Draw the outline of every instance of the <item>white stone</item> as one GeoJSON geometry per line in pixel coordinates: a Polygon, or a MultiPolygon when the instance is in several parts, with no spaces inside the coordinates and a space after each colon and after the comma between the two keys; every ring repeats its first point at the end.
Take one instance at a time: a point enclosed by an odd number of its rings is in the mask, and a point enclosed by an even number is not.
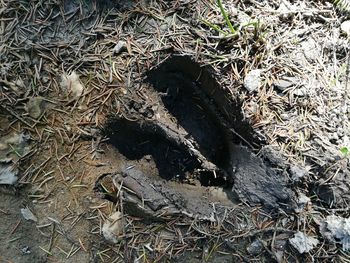
{"type": "Polygon", "coordinates": [[[127,49],[127,43],[124,41],[121,40],[114,46],[113,51],[114,54],[118,54],[122,52],[122,51],[127,49]]]}
{"type": "Polygon", "coordinates": [[[344,21],[341,25],[341,31],[347,35],[349,36],[350,34],[350,20],[348,20],[344,21]]]}
{"type": "Polygon", "coordinates": [[[28,221],[32,221],[37,222],[38,220],[37,218],[33,213],[28,207],[24,208],[23,208],[20,210],[22,215],[24,218],[24,219],[28,221]]]}
{"type": "Polygon", "coordinates": [[[321,234],[330,241],[334,242],[339,240],[342,245],[343,249],[344,250],[350,250],[350,218],[345,218],[338,216],[334,215],[330,215],[322,222],[320,230],[321,234]]]}
{"type": "Polygon", "coordinates": [[[310,251],[315,247],[317,246],[319,242],[316,238],[308,236],[302,232],[298,231],[298,232],[294,234],[294,237],[289,239],[290,244],[296,249],[297,249],[300,254],[306,253],[310,251]]]}
{"type": "Polygon", "coordinates": [[[260,87],[261,83],[261,77],[260,79],[261,74],[261,70],[259,69],[255,69],[251,71],[246,75],[246,76],[244,80],[244,87],[250,92],[252,92],[256,90],[260,87]]]}

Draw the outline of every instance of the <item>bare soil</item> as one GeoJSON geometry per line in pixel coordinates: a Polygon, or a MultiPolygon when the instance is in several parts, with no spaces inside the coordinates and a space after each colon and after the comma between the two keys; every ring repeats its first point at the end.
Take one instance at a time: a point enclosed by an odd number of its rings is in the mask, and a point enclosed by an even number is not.
{"type": "Polygon", "coordinates": [[[0,1],[0,164],[18,171],[19,179],[15,185],[0,186],[0,262],[304,262],[347,262],[350,256],[340,245],[324,238],[320,232],[320,222],[329,214],[349,217],[349,158],[338,150],[343,146],[349,146],[349,111],[346,70],[349,46],[347,38],[340,31],[340,24],[346,17],[327,2],[283,1],[227,1],[225,7],[239,34],[231,36],[215,1],[30,1],[0,1]],[[103,226],[115,211],[122,212],[124,225],[116,243],[110,243],[103,235],[103,226]],[[288,241],[298,230],[319,240],[318,245],[308,253],[299,254],[288,241]],[[250,92],[244,87],[244,79],[252,69],[261,69],[260,84],[257,90],[250,92]],[[37,220],[26,220],[20,212],[27,207],[37,220]],[[10,139],[20,134],[29,140],[18,144],[10,139]],[[76,82],[61,84],[72,75],[77,77],[76,82]],[[281,79],[289,83],[280,84],[281,79]]]}

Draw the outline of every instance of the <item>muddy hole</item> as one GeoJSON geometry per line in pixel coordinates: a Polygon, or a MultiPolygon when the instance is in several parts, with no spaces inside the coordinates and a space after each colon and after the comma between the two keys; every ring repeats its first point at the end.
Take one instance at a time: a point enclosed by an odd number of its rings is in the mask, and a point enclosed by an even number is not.
{"type": "Polygon", "coordinates": [[[199,149],[206,158],[219,166],[223,166],[228,162],[229,154],[227,140],[227,135],[224,131],[218,119],[208,107],[207,103],[196,83],[182,74],[176,73],[171,73],[167,74],[159,74],[159,77],[154,77],[154,88],[158,91],[166,109],[171,115],[175,117],[177,124],[182,127],[191,136],[197,144],[199,149]]]}
{"type": "MultiPolygon", "coordinates": [[[[227,172],[230,166],[230,152],[229,148],[231,141],[237,140],[230,131],[228,122],[222,117],[219,109],[209,93],[203,89],[200,82],[192,76],[178,69],[171,69],[178,63],[170,61],[147,73],[144,97],[133,98],[127,102],[123,115],[112,119],[109,125],[109,131],[113,131],[108,135],[111,144],[115,146],[118,151],[130,160],[150,159],[155,162],[158,171],[156,172],[159,177],[169,180],[173,179],[183,182],[197,180],[202,186],[215,186],[230,187],[231,179],[227,172]],[[147,99],[151,99],[152,103],[150,105],[147,99]]],[[[201,69],[196,78],[203,74],[201,69]]],[[[189,73],[194,73],[192,68],[189,73]]]]}
{"type": "MultiPolygon", "coordinates": [[[[191,213],[201,214],[190,205],[195,199],[188,191],[198,192],[198,202],[203,202],[200,195],[215,188],[220,188],[225,199],[235,202],[238,197],[253,204],[260,203],[267,203],[271,206],[276,206],[279,201],[288,202],[289,195],[284,192],[283,186],[275,173],[259,158],[255,155],[252,149],[260,144],[252,129],[243,119],[239,103],[233,99],[231,94],[218,85],[210,69],[204,68],[187,57],[174,56],[146,74],[145,82],[121,99],[119,114],[112,114],[106,126],[105,133],[114,149],[125,158],[125,170],[116,172],[113,181],[128,180],[135,191],[141,191],[142,198],[153,191],[157,191],[151,199],[156,197],[162,199],[158,194],[166,198],[172,197],[170,203],[176,203],[181,199],[181,205],[174,205],[178,208],[194,209],[191,213]],[[154,185],[152,189],[146,190],[148,184],[154,185]],[[178,196],[177,201],[172,200],[173,196],[178,196]],[[155,187],[158,183],[159,189],[155,187]]],[[[208,205],[213,201],[209,195],[206,201],[208,205]]],[[[217,201],[223,201],[221,197],[217,201]]]]}
{"type": "Polygon", "coordinates": [[[118,151],[128,159],[134,161],[144,160],[145,165],[153,159],[157,169],[156,174],[162,178],[167,180],[174,179],[184,179],[188,173],[192,172],[195,168],[199,167],[198,161],[174,143],[170,142],[156,132],[156,126],[148,126],[148,125],[124,119],[114,120],[112,127],[110,128],[114,130],[114,134],[110,136],[110,143],[115,146],[118,151]]]}

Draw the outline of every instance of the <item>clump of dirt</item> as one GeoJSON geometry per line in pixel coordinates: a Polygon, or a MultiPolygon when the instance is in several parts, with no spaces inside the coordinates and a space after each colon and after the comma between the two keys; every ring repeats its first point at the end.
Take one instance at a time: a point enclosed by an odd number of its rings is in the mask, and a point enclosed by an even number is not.
{"type": "Polygon", "coordinates": [[[211,205],[214,201],[209,195],[203,201],[203,187],[220,187],[225,193],[226,203],[235,203],[239,199],[252,205],[263,204],[268,208],[276,209],[280,207],[287,208],[294,208],[294,196],[292,191],[285,187],[286,181],[254,153],[253,145],[260,145],[259,141],[249,125],[242,119],[238,103],[232,100],[218,84],[209,69],[204,69],[187,57],[174,56],[148,73],[145,83],[143,83],[123,100],[119,113],[110,117],[105,132],[110,139],[110,143],[128,160],[128,165],[123,170],[109,176],[114,183],[114,187],[119,190],[123,183],[137,196],[138,202],[145,200],[150,209],[148,213],[157,212],[166,206],[167,213],[195,215],[203,219],[213,218],[214,211],[211,205]],[[184,184],[195,186],[192,190],[197,194],[186,194],[187,189],[184,184]]]}

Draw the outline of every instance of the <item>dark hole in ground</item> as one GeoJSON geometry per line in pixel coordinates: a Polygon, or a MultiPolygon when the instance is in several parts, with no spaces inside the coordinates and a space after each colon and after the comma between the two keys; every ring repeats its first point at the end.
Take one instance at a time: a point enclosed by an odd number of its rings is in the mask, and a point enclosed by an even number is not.
{"type": "Polygon", "coordinates": [[[194,139],[199,144],[199,149],[207,159],[211,161],[217,165],[222,167],[229,162],[229,152],[227,140],[227,135],[218,119],[208,107],[205,99],[201,93],[201,88],[197,86],[198,84],[181,73],[170,73],[157,74],[156,80],[153,83],[153,87],[161,94],[161,98],[167,111],[176,118],[178,124],[184,128],[194,139]]]}
{"type": "Polygon", "coordinates": [[[202,186],[218,186],[222,187],[226,189],[232,188],[232,184],[229,181],[222,177],[215,177],[213,173],[211,172],[201,172],[199,176],[199,180],[202,186]]]}
{"type": "Polygon", "coordinates": [[[186,173],[191,172],[196,168],[200,167],[198,161],[182,149],[157,134],[151,132],[156,127],[150,128],[140,125],[136,122],[129,121],[125,119],[120,119],[118,120],[114,120],[110,126],[110,130],[114,130],[113,134],[109,135],[110,139],[110,143],[116,147],[120,153],[130,160],[139,160],[146,156],[151,156],[156,164],[158,170],[157,174],[164,179],[170,180],[174,178],[183,179],[186,177],[186,173]]]}
{"type": "Polygon", "coordinates": [[[205,101],[204,103],[206,108],[210,107],[211,109],[207,113],[215,117],[220,126],[224,125],[234,129],[239,136],[233,135],[232,139],[234,143],[241,143],[248,146],[247,142],[255,148],[260,148],[261,145],[266,144],[256,134],[250,125],[244,117],[242,111],[242,102],[237,99],[228,91],[217,82],[214,71],[210,66],[202,66],[198,63],[194,62],[189,56],[172,56],[158,67],[147,73],[148,81],[153,85],[155,89],[161,89],[164,85],[162,82],[168,83],[172,81],[170,80],[163,79],[167,77],[171,79],[171,75],[179,76],[186,81],[194,82],[194,87],[198,87],[197,91],[205,101]]]}
{"type": "Polygon", "coordinates": [[[254,138],[252,130],[243,120],[238,103],[227,96],[227,92],[219,86],[209,70],[202,68],[187,57],[180,57],[174,56],[158,67],[148,72],[147,77],[149,97],[156,98],[157,113],[145,106],[148,102],[146,98],[140,100],[132,99],[127,103],[122,116],[113,117],[109,123],[107,135],[110,139],[110,143],[116,147],[120,153],[130,160],[140,161],[144,162],[143,158],[147,156],[153,160],[157,169],[156,174],[165,180],[178,179],[184,182],[190,178],[198,180],[204,186],[218,186],[232,188],[232,178],[229,178],[227,171],[231,169],[230,144],[235,143],[248,142],[257,144],[258,140],[254,138]],[[136,112],[138,116],[135,120],[125,117],[132,112],[136,112]],[[213,169],[208,169],[202,162],[206,162],[216,167],[213,169]],[[234,126],[238,127],[237,133],[231,132],[234,126]],[[153,118],[157,114],[162,117],[157,119],[153,118]],[[243,131],[242,137],[236,135],[243,131]]]}
{"type": "MultiPolygon", "coordinates": [[[[261,142],[256,136],[249,124],[244,121],[241,110],[241,104],[233,98],[232,94],[219,85],[210,69],[204,68],[187,57],[173,56],[154,69],[147,73],[146,83],[141,84],[140,88],[131,90],[131,94],[123,97],[120,110],[117,116],[112,116],[109,120],[105,134],[110,138],[110,142],[143,176],[137,176],[132,179],[137,181],[148,175],[155,175],[168,180],[172,179],[193,185],[210,186],[220,187],[236,195],[241,199],[252,204],[265,203],[267,206],[277,208],[281,203],[286,207],[293,202],[293,193],[288,189],[284,187],[284,177],[270,167],[268,162],[256,156],[252,148],[260,148],[261,142]]],[[[165,188],[169,191],[173,191],[168,184],[165,188]]],[[[123,173],[130,177],[134,176],[123,173]]],[[[146,182],[142,185],[150,184],[146,182]]]]}

